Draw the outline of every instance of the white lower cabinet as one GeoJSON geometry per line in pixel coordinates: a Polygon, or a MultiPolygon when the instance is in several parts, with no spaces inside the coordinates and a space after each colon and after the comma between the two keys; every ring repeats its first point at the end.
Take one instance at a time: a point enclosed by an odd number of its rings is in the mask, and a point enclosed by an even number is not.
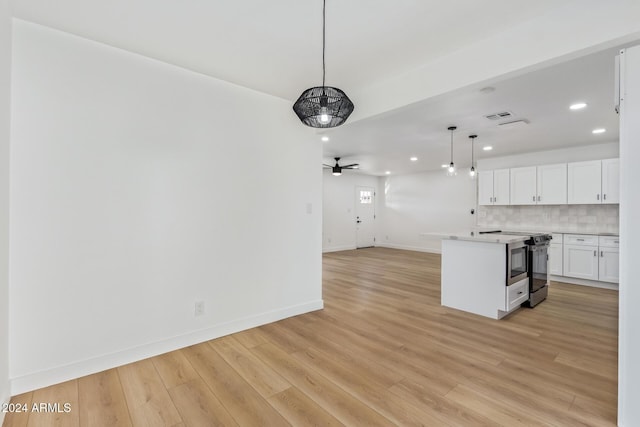
{"type": "Polygon", "coordinates": [[[550,274],[559,276],[563,275],[563,243],[551,243],[549,249],[549,270],[550,274]]]}
{"type": "MultiPolygon", "coordinates": [[[[619,283],[619,236],[611,236],[574,235],[564,235],[563,262],[563,270],[561,275],[571,277],[604,282],[615,283],[619,283]]],[[[553,272],[553,267],[550,267],[551,274],[558,274],[553,272]]]]}
{"type": "Polygon", "coordinates": [[[599,280],[601,281],[613,283],[619,283],[619,236],[599,236],[599,280]]]}
{"type": "Polygon", "coordinates": [[[510,311],[520,306],[524,302],[528,300],[529,296],[529,279],[525,279],[512,285],[506,287],[506,292],[505,311],[509,312],[510,311]]]}
{"type": "Polygon", "coordinates": [[[564,243],[563,264],[563,276],[594,280],[598,280],[598,265],[599,263],[597,254],[598,250],[598,246],[588,246],[569,244],[564,243]]]}

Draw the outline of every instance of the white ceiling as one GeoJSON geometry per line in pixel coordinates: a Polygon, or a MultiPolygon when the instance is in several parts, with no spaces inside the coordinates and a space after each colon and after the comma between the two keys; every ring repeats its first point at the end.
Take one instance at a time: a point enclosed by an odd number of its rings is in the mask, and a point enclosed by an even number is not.
{"type": "Polygon", "coordinates": [[[336,156],[342,157],[344,164],[358,162],[362,173],[382,175],[387,171],[398,174],[440,169],[442,164],[450,162],[450,132],[446,129],[453,124],[458,127],[454,134],[454,161],[458,167],[469,167],[471,160],[470,134],[477,134],[475,153],[477,159],[607,142],[618,141],[619,133],[618,117],[614,110],[614,58],[619,48],[613,48],[517,77],[470,87],[404,107],[382,115],[361,120],[325,132],[331,139],[323,145],[325,156],[329,158],[336,156]],[[525,118],[530,124],[516,129],[502,129],[497,124],[525,118]],[[503,111],[513,112],[513,118],[495,121],[488,120],[484,116],[503,111]],[[586,102],[588,107],[579,111],[568,110],[570,105],[579,101],[586,102]],[[591,130],[602,127],[607,130],[605,134],[594,135],[591,130]],[[492,93],[484,93],[479,90],[487,86],[494,88],[492,93]],[[490,152],[484,152],[481,148],[487,144],[495,148],[490,152]],[[417,162],[410,162],[411,155],[420,158],[417,162]]]}
{"type": "MultiPolygon", "coordinates": [[[[180,0],[113,0],[107,1],[85,0],[14,0],[13,5],[14,16],[157,59],[290,100],[295,100],[305,88],[321,84],[322,0],[180,0]]],[[[479,39],[485,38],[540,15],[550,8],[557,7],[556,0],[437,0],[327,0],[327,84],[353,91],[402,73],[479,39]]]]}
{"type": "MultiPolygon", "coordinates": [[[[341,156],[346,163],[358,162],[362,165],[360,173],[381,174],[388,170],[395,174],[432,170],[449,161],[449,137],[446,126],[456,125],[454,162],[461,166],[468,166],[470,159],[469,133],[478,133],[477,146],[489,144],[496,148],[489,155],[494,156],[618,140],[617,117],[613,111],[613,49],[504,81],[488,82],[497,90],[486,95],[478,91],[483,85],[466,88],[374,117],[352,122],[327,132],[332,138],[324,147],[326,157],[341,156]],[[520,130],[501,130],[482,116],[504,110],[512,111],[516,118],[527,118],[531,124],[520,130]],[[568,105],[580,99],[590,104],[585,111],[568,112],[568,105]],[[600,126],[607,128],[607,133],[597,136],[591,134],[592,129],[600,126]],[[407,158],[418,155],[419,161],[412,164],[407,158]]],[[[262,0],[111,0],[14,0],[12,7],[14,16],[166,62],[292,101],[305,89],[321,83],[321,0],[280,0],[269,2],[262,0]]],[[[343,88],[346,92],[359,91],[433,61],[449,53],[538,17],[543,17],[564,3],[551,0],[451,0],[446,2],[431,0],[327,0],[327,84],[343,88]]],[[[477,158],[488,154],[477,149],[477,158]]],[[[468,65],[482,67],[482,62],[468,65]]]]}

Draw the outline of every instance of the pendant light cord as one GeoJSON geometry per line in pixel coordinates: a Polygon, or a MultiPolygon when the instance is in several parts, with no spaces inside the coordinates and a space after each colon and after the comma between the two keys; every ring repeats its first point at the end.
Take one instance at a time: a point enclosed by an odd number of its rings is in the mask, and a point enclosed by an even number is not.
{"type": "Polygon", "coordinates": [[[471,138],[472,152],[472,162],[471,166],[473,169],[474,165],[474,139],[476,138],[471,138]]]}
{"type": "Polygon", "coordinates": [[[451,163],[453,163],[453,131],[454,131],[452,128],[451,133],[451,163]]]}
{"type": "Polygon", "coordinates": [[[326,29],[325,31],[326,23],[325,25],[326,19],[326,0],[323,0],[323,39],[322,60],[322,65],[323,73],[322,86],[324,89],[325,85],[325,46],[326,40],[325,42],[326,36],[325,37],[326,29]]]}

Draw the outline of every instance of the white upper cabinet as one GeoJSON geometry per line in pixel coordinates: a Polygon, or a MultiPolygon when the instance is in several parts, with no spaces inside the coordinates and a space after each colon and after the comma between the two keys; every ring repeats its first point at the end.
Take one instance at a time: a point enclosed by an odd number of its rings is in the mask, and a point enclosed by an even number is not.
{"type": "Polygon", "coordinates": [[[572,163],[568,163],[568,204],[615,204],[619,203],[619,159],[611,159],[572,163]]]}
{"type": "Polygon", "coordinates": [[[509,169],[500,169],[502,170],[488,171],[480,171],[478,174],[478,201],[479,205],[509,205],[509,169]]]}
{"type": "Polygon", "coordinates": [[[536,187],[536,166],[530,167],[512,168],[510,171],[510,199],[512,205],[525,205],[536,204],[536,198],[537,194],[536,187]]]}
{"type": "Polygon", "coordinates": [[[567,170],[567,179],[568,189],[567,194],[568,204],[597,204],[602,203],[602,188],[601,184],[602,168],[602,160],[569,163],[567,170]]]}
{"type": "Polygon", "coordinates": [[[544,205],[567,204],[567,164],[559,164],[530,167],[515,168],[511,169],[511,204],[518,205],[527,205],[540,204],[544,205]]]}
{"type": "Polygon", "coordinates": [[[511,170],[507,169],[494,170],[494,205],[510,205],[510,171],[511,170]]]}
{"type": "Polygon", "coordinates": [[[602,203],[609,204],[615,204],[619,203],[620,188],[619,177],[619,158],[611,159],[602,160],[602,203]]]}
{"type": "Polygon", "coordinates": [[[537,192],[536,203],[543,205],[567,204],[567,163],[561,164],[547,165],[537,167],[537,192]]]}
{"type": "Polygon", "coordinates": [[[575,204],[618,204],[620,191],[619,174],[619,159],[610,159],[514,168],[478,172],[478,201],[479,205],[552,205],[575,204]]]}
{"type": "Polygon", "coordinates": [[[493,189],[494,171],[478,171],[478,205],[493,205],[493,189]]]}

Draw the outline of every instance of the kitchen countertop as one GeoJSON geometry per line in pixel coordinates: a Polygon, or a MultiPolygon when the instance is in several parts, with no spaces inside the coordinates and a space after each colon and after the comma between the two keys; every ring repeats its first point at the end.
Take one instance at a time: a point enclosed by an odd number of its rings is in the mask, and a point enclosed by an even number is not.
{"type": "Polygon", "coordinates": [[[484,228],[483,226],[482,230],[499,230],[511,232],[522,232],[523,234],[538,233],[543,233],[550,234],[554,233],[559,234],[574,234],[585,235],[608,236],[619,236],[619,233],[590,231],[563,230],[537,229],[533,228],[521,229],[510,227],[502,227],[484,228]]]}
{"type": "Polygon", "coordinates": [[[530,235],[525,234],[521,235],[511,235],[489,234],[481,234],[478,232],[484,230],[473,230],[454,232],[437,232],[421,233],[421,236],[450,240],[460,240],[467,241],[488,243],[509,244],[523,241],[529,239],[530,235]]]}

